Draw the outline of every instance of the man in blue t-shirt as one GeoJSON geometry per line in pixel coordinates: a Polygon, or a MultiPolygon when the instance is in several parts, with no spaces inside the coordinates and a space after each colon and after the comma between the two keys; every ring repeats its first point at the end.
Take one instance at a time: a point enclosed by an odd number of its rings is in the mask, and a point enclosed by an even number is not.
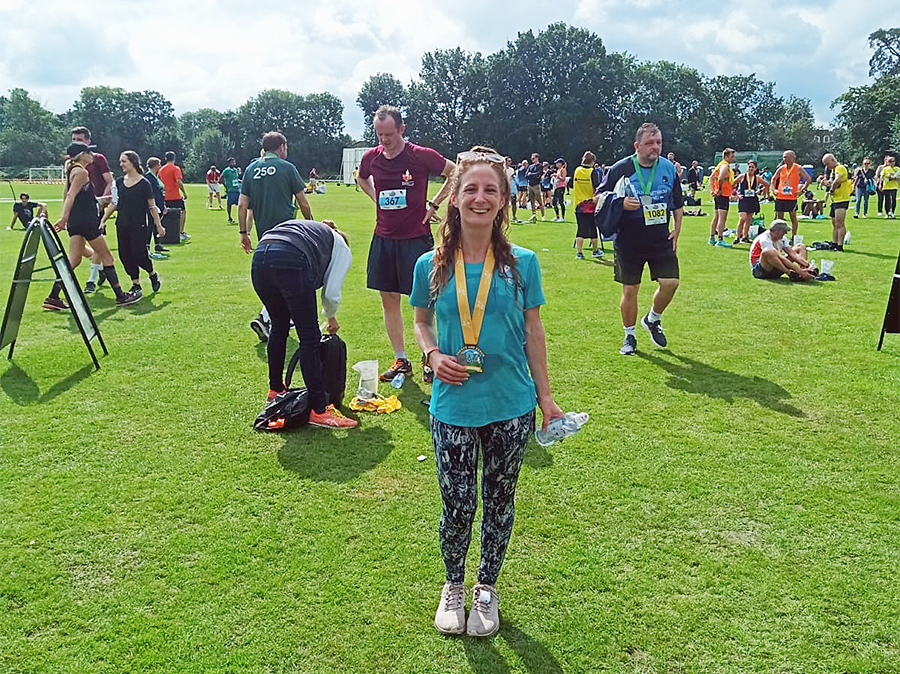
{"type": "Polygon", "coordinates": [[[540,161],[538,153],[531,154],[531,164],[529,164],[525,172],[525,177],[528,184],[528,198],[531,205],[532,215],[531,222],[536,222],[536,212],[538,205],[540,208],[542,221],[545,220],[545,209],[543,197],[541,189],[541,180],[543,173],[543,166],[540,161]]]}
{"type": "Polygon", "coordinates": [[[652,342],[662,348],[668,345],[661,326],[661,315],[672,299],[679,285],[679,267],[676,253],[683,215],[683,195],[674,164],[666,158],[661,158],[662,134],[656,125],[648,122],[641,125],[637,131],[634,144],[635,154],[625,157],[612,166],[598,189],[624,196],[622,213],[615,245],[615,280],[623,284],[621,311],[626,335],[620,354],[634,355],[637,343],[635,332],[638,308],[638,295],[645,263],[650,269],[651,279],[659,282],[650,312],[641,319],[641,325],[649,332],[652,342]],[[673,230],[669,230],[669,220],[674,220],[673,230]]]}

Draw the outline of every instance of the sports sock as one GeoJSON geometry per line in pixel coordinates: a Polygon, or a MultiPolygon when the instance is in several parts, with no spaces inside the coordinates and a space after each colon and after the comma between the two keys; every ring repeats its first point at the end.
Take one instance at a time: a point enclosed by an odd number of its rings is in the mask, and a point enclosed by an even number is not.
{"type": "Polygon", "coordinates": [[[113,289],[117,299],[124,295],[119,282],[114,265],[104,266],[103,270],[110,285],[113,289]]]}
{"type": "Polygon", "coordinates": [[[648,314],[648,321],[652,322],[661,321],[662,314],[656,312],[651,308],[648,314]]]}
{"type": "Polygon", "coordinates": [[[398,359],[405,360],[407,359],[407,355],[405,350],[401,350],[403,351],[396,351],[394,356],[398,359]]]}
{"type": "Polygon", "coordinates": [[[633,325],[629,327],[627,325],[624,329],[626,334],[626,336],[630,336],[635,337],[635,329],[636,327],[637,326],[633,325]]]}
{"type": "Polygon", "coordinates": [[[98,280],[100,272],[103,268],[103,264],[98,264],[92,263],[91,266],[88,282],[96,283],[98,280]]]}

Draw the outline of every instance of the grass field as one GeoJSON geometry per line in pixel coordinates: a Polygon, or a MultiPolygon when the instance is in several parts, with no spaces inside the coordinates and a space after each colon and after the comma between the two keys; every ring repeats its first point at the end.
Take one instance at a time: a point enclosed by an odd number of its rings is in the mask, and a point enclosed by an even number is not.
{"type": "MultiPolygon", "coordinates": [[[[563,409],[589,411],[591,420],[578,436],[545,449],[532,442],[520,482],[514,534],[500,581],[502,632],[491,641],[441,637],[431,624],[444,575],[436,538],[440,506],[420,373],[402,388],[403,409],[385,417],[362,413],[354,432],[308,428],[284,435],[255,433],[250,427],[267,391],[265,351],[247,325],[260,307],[249,280],[250,258],[239,248],[237,229],[204,208],[205,186],[191,186],[187,230],[194,238],[158,264],[163,289],[131,308],[116,308],[109,288],[88,298],[110,352],[96,373],[70,316],[40,310],[48,285],[32,285],[13,361],[0,360],[0,673],[98,673],[455,672],[900,673],[900,465],[900,335],[888,335],[883,352],[875,351],[900,242],[897,221],[849,219],[853,245],[832,255],[836,283],[797,284],[753,280],[745,246],[730,251],[707,246],[709,218],[686,218],[680,245],[682,286],[663,320],[671,348],[658,351],[641,330],[637,357],[621,357],[620,291],[608,262],[574,261],[574,222],[513,226],[513,241],[537,251],[542,266],[551,386],[563,409]]],[[[350,360],[392,360],[376,293],[365,289],[365,264],[375,209],[360,191],[328,185],[328,194],[310,196],[315,217],[333,219],[349,233],[354,258],[339,317],[350,360]]],[[[0,302],[5,306],[22,233],[5,231],[11,206],[3,202],[0,232],[0,302]]],[[[807,242],[830,238],[828,221],[800,221],[807,242]]],[[[59,198],[60,186],[29,186],[33,198],[59,198]]],[[[648,276],[639,304],[645,313],[652,289],[648,276]]],[[[477,562],[477,544],[470,553],[470,587],[477,562]]]]}

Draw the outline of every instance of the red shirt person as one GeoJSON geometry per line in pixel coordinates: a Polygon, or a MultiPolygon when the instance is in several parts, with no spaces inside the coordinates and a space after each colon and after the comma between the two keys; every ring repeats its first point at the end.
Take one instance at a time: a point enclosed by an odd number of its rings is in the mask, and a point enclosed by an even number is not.
{"type": "Polygon", "coordinates": [[[213,196],[215,198],[218,204],[218,210],[222,210],[220,190],[220,182],[221,174],[215,165],[212,165],[206,174],[206,181],[208,189],[208,208],[212,209],[213,196]]]}
{"type": "Polygon", "coordinates": [[[446,180],[432,201],[427,198],[429,176],[435,175],[451,176],[456,165],[434,150],[407,142],[403,137],[405,129],[399,109],[391,106],[381,106],[374,115],[373,123],[380,145],[368,151],[361,160],[356,181],[376,205],[376,227],[369,253],[367,271],[367,287],[380,291],[387,334],[395,353],[395,363],[380,377],[387,382],[401,372],[411,374],[411,366],[406,356],[403,325],[400,304],[401,294],[409,295],[412,289],[413,271],[419,256],[433,249],[434,242],[431,230],[431,221],[439,206],[448,195],[450,186],[446,180]]]}

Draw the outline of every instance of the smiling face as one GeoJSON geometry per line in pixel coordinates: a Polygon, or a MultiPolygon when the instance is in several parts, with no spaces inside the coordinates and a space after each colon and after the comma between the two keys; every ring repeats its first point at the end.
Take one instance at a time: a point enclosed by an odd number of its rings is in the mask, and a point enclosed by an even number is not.
{"type": "Polygon", "coordinates": [[[126,154],[122,153],[119,159],[119,165],[123,172],[128,172],[136,170],[126,154]]]}
{"type": "Polygon", "coordinates": [[[492,227],[500,210],[506,203],[508,195],[504,193],[503,185],[506,181],[501,179],[497,170],[487,163],[475,163],[471,167],[463,169],[456,188],[450,195],[451,202],[459,211],[462,224],[468,228],[492,227]]]}

